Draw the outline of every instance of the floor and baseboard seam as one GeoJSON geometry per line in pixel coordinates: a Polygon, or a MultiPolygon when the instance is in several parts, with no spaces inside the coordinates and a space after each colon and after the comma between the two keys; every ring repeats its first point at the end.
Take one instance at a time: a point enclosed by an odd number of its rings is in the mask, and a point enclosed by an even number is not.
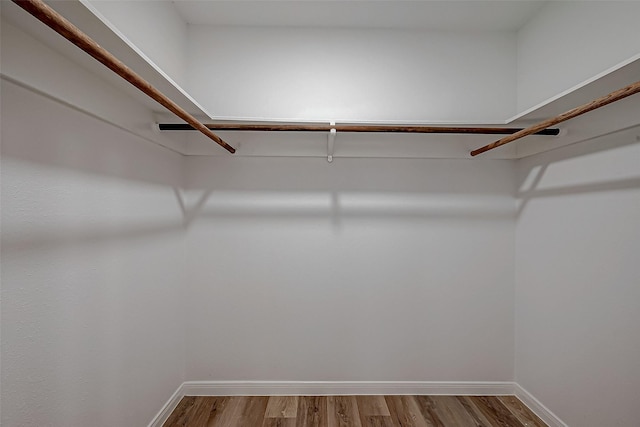
{"type": "Polygon", "coordinates": [[[531,394],[515,382],[469,382],[397,381],[186,381],[181,384],[152,420],[148,427],[161,427],[184,396],[266,396],[289,395],[450,395],[514,395],[551,427],[568,427],[565,423],[531,394]]]}

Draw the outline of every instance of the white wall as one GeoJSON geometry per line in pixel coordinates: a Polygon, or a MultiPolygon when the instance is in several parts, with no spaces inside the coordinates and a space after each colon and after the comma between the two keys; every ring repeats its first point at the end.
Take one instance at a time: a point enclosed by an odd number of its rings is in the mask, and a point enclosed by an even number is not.
{"type": "Polygon", "coordinates": [[[184,379],[185,359],[183,335],[184,234],[182,213],[174,189],[180,186],[182,175],[182,157],[119,128],[3,79],[1,90],[2,106],[1,198],[2,208],[2,367],[2,426],[145,426],[184,379]]]}
{"type": "Polygon", "coordinates": [[[534,18],[518,32],[517,43],[517,110],[521,112],[541,102],[573,87],[620,63],[640,54],[640,27],[637,22],[637,18],[640,14],[640,2],[634,1],[551,1],[541,8],[534,18]]]}
{"type": "Polygon", "coordinates": [[[510,381],[513,377],[513,332],[514,212],[512,163],[496,160],[337,159],[331,165],[324,159],[198,157],[186,159],[189,228],[187,233],[189,297],[187,319],[188,380],[385,380],[510,381]]]}
{"type": "Polygon", "coordinates": [[[640,262],[640,144],[636,141],[640,128],[635,129],[517,161],[521,212],[517,221],[516,256],[516,381],[546,405],[570,426],[588,427],[637,425],[638,391],[640,387],[640,262]]]}
{"type": "Polygon", "coordinates": [[[187,25],[178,14],[172,2],[168,1],[144,1],[82,0],[87,6],[107,20],[116,29],[138,48],[155,64],[180,86],[184,86],[186,73],[185,66],[187,39],[187,25]]]}
{"type": "MultiPolygon", "coordinates": [[[[138,102],[123,90],[129,85],[116,76],[119,86],[98,76],[71,59],[64,56],[18,26],[13,24],[7,16],[7,9],[18,8],[11,3],[3,2],[2,6],[1,37],[1,50],[0,73],[8,79],[33,89],[85,113],[99,118],[148,141],[168,147],[179,152],[185,151],[186,143],[184,135],[162,134],[153,131],[150,124],[155,122],[154,114],[147,106],[138,102]]],[[[83,54],[90,61],[97,62],[63,39],[72,48],[83,54]]],[[[25,13],[20,10],[16,12],[25,13]]]]}
{"type": "Polygon", "coordinates": [[[216,27],[191,24],[189,31],[187,78],[186,90],[194,94],[202,105],[215,116],[276,119],[356,121],[375,120],[383,121],[396,120],[431,123],[444,122],[501,122],[515,113],[516,67],[516,40],[513,32],[457,32],[281,28],[216,27]]]}
{"type": "MultiPolygon", "coordinates": [[[[150,111],[3,22],[2,146],[1,396],[3,425],[145,425],[183,380],[383,380],[510,381],[514,378],[572,426],[632,425],[640,372],[638,268],[640,203],[638,165],[637,130],[518,161],[518,183],[523,192],[545,164],[535,190],[522,195],[516,233],[513,162],[492,160],[347,159],[277,158],[183,158],[149,142],[150,111]],[[189,186],[183,202],[183,177],[189,186]]],[[[336,120],[499,121],[514,113],[515,43],[506,33],[453,35],[444,33],[325,30],[303,30],[294,38],[288,30],[192,27],[191,83],[206,88],[208,107],[221,114],[276,118],[318,118],[329,111],[336,120]],[[283,52],[295,52],[295,61],[283,52]]],[[[628,53],[625,39],[606,61],[628,53]]],[[[568,76],[572,65],[559,61],[557,76],[568,76]]],[[[551,87],[531,79],[537,97],[551,87]]],[[[589,74],[605,63],[586,64],[589,74]]]]}

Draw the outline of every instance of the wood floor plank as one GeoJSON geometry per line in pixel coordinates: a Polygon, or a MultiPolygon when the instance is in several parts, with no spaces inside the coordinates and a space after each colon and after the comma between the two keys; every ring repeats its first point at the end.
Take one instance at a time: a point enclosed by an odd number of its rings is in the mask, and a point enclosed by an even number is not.
{"type": "Polygon", "coordinates": [[[184,420],[184,424],[178,424],[179,426],[200,427],[206,427],[207,417],[207,406],[206,397],[196,397],[193,404],[187,410],[185,414],[184,420]]]}
{"type": "Polygon", "coordinates": [[[385,400],[384,396],[378,395],[367,395],[365,396],[356,396],[356,398],[358,409],[361,415],[368,416],[391,416],[385,400]]]}
{"type": "Polygon", "coordinates": [[[453,396],[417,396],[416,399],[426,419],[431,416],[433,424],[439,427],[453,426],[466,427],[477,427],[477,424],[473,417],[469,414],[464,406],[453,396]]]}
{"type": "Polygon", "coordinates": [[[416,402],[418,405],[423,416],[429,425],[433,425],[435,427],[446,427],[443,422],[440,418],[439,414],[436,412],[434,403],[429,398],[429,396],[416,396],[416,402]]]}
{"type": "Polygon", "coordinates": [[[493,425],[482,412],[473,403],[468,396],[456,396],[456,398],[460,403],[466,410],[469,415],[474,419],[474,421],[478,427],[493,427],[493,425]]]}
{"type": "Polygon", "coordinates": [[[239,410],[240,406],[244,405],[244,397],[238,396],[230,396],[223,410],[218,413],[214,418],[210,420],[208,427],[212,427],[231,426],[236,425],[239,415],[237,415],[239,410]]]}
{"type": "Polygon", "coordinates": [[[435,401],[441,403],[436,410],[437,412],[445,421],[450,419],[453,422],[461,426],[470,426],[477,427],[477,424],[474,418],[458,400],[453,396],[437,396],[435,401]]]}
{"type": "Polygon", "coordinates": [[[298,407],[298,396],[273,396],[269,397],[265,415],[266,418],[296,418],[298,407]]]}
{"type": "Polygon", "coordinates": [[[356,399],[355,396],[328,396],[327,401],[328,427],[362,427],[356,399]]]}
{"type": "Polygon", "coordinates": [[[361,421],[362,427],[399,427],[393,421],[392,416],[368,416],[360,414],[361,421]]]}
{"type": "Polygon", "coordinates": [[[296,422],[297,422],[296,418],[282,418],[266,417],[263,422],[262,427],[296,427],[296,422]]]}
{"type": "Polygon", "coordinates": [[[247,400],[240,413],[240,422],[239,426],[244,427],[254,427],[262,424],[266,411],[269,398],[265,396],[250,396],[247,400]]]}
{"type": "Polygon", "coordinates": [[[405,427],[436,427],[433,423],[429,421],[423,416],[419,406],[414,396],[384,396],[393,421],[395,425],[405,427]]]}
{"type": "Polygon", "coordinates": [[[538,417],[521,401],[515,396],[510,395],[508,396],[497,396],[498,400],[526,427],[548,427],[546,423],[545,423],[538,417]]]}
{"type": "Polygon", "coordinates": [[[486,417],[490,421],[492,426],[501,427],[524,427],[520,421],[497,399],[491,396],[470,396],[469,399],[486,417]]]}
{"type": "Polygon", "coordinates": [[[195,405],[196,401],[196,397],[192,396],[184,396],[181,400],[177,406],[172,412],[167,420],[163,425],[163,427],[185,426],[186,418],[188,411],[195,405]]]}
{"type": "Polygon", "coordinates": [[[328,423],[327,414],[327,398],[324,396],[300,396],[298,403],[297,420],[296,427],[327,427],[328,423]]]}
{"type": "Polygon", "coordinates": [[[262,396],[232,396],[221,415],[207,427],[254,427],[262,425],[268,401],[268,397],[262,396]]]}
{"type": "Polygon", "coordinates": [[[201,397],[185,396],[165,422],[164,427],[389,427],[548,427],[530,409],[514,396],[301,396],[278,397],[242,396],[205,396],[201,397]]]}
{"type": "Polygon", "coordinates": [[[227,408],[230,401],[230,397],[226,396],[220,396],[218,397],[206,397],[207,401],[207,407],[206,411],[207,415],[207,420],[205,426],[210,427],[216,425],[218,420],[222,417],[222,415],[227,408]]]}
{"type": "Polygon", "coordinates": [[[196,397],[196,401],[191,410],[187,414],[188,418],[188,422],[186,425],[190,427],[207,427],[210,414],[210,409],[212,405],[214,405],[217,400],[217,397],[210,397],[204,396],[202,397],[196,397]]]}

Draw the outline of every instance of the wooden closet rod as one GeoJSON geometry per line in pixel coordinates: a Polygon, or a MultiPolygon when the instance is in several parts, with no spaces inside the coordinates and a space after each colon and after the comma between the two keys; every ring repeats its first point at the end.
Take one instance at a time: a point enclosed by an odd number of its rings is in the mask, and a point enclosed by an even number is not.
{"type": "MultiPolygon", "coordinates": [[[[413,133],[446,134],[512,134],[522,130],[522,128],[476,127],[409,126],[381,125],[339,125],[317,124],[265,124],[222,123],[218,124],[205,124],[209,129],[221,131],[270,131],[293,132],[329,132],[332,128],[338,132],[375,133],[413,133]]],[[[165,123],[158,125],[160,130],[165,131],[172,131],[195,130],[190,125],[182,124],[165,123]]],[[[538,135],[559,135],[559,129],[542,129],[537,132],[538,135]]]]}
{"type": "Polygon", "coordinates": [[[235,152],[234,148],[229,145],[189,113],[167,97],[110,53],[98,44],[74,25],[47,5],[42,0],[11,0],[16,4],[88,54],[100,62],[160,104],[217,143],[231,153],[235,152]]]}
{"type": "Polygon", "coordinates": [[[586,113],[620,100],[632,95],[640,92],[640,80],[630,85],[601,97],[581,106],[575,108],[564,113],[534,125],[487,145],[472,151],[470,156],[476,156],[487,151],[491,150],[537,132],[542,129],[553,126],[586,113]]]}

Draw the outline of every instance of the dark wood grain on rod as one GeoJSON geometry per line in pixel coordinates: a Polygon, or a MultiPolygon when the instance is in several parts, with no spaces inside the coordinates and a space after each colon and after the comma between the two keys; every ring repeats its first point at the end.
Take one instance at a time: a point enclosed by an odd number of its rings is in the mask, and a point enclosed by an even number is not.
{"type": "Polygon", "coordinates": [[[491,150],[537,132],[542,129],[553,126],[581,115],[625,98],[640,92],[640,80],[630,85],[578,107],[515,133],[490,144],[484,146],[471,152],[471,156],[476,156],[487,151],[491,150]]]}
{"type": "Polygon", "coordinates": [[[16,4],[98,61],[100,62],[160,104],[233,154],[236,150],[229,145],[186,111],[167,97],[110,53],[98,44],[74,25],[40,0],[11,0],[16,4]]]}
{"type": "MultiPolygon", "coordinates": [[[[219,124],[205,124],[209,129],[221,131],[269,131],[292,132],[327,132],[335,128],[337,132],[374,133],[411,133],[434,134],[512,134],[522,130],[522,128],[476,127],[454,127],[432,126],[404,126],[374,125],[337,125],[333,126],[326,124],[255,124],[233,123],[221,123],[219,124]]],[[[191,126],[184,124],[165,123],[159,125],[160,130],[195,130],[191,126]]],[[[536,133],[539,135],[559,135],[559,129],[543,129],[536,133]]]]}

